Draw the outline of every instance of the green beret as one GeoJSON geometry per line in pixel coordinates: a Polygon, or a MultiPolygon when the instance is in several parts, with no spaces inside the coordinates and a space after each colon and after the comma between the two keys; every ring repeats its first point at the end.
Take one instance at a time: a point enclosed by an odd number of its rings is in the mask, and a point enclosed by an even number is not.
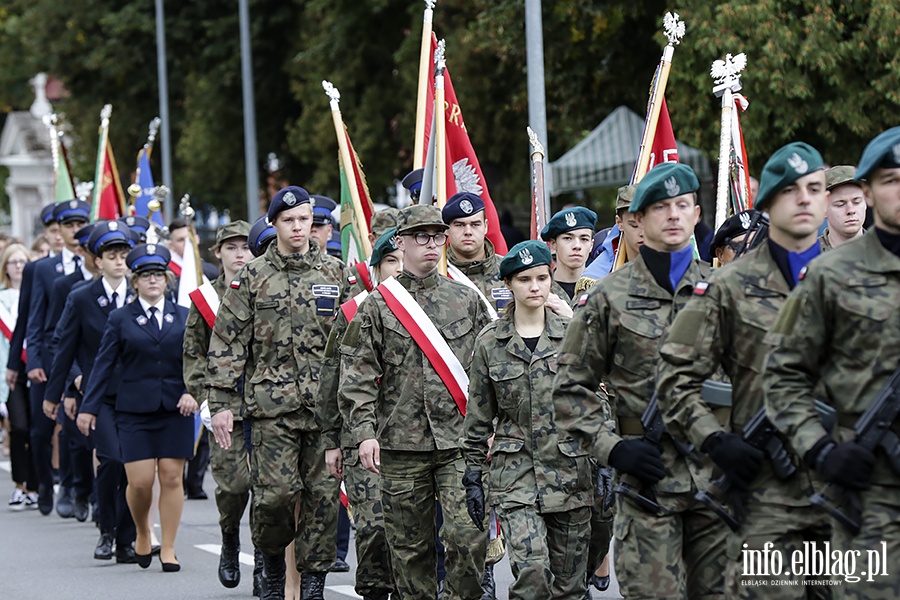
{"type": "Polygon", "coordinates": [[[369,262],[370,266],[377,266],[385,255],[398,249],[396,241],[397,228],[392,227],[379,237],[374,246],[369,262]]]}
{"type": "Polygon", "coordinates": [[[629,209],[635,193],[636,186],[632,185],[625,185],[627,186],[622,186],[618,189],[615,210],[617,213],[623,209],[629,209]]]}
{"type": "Polygon", "coordinates": [[[597,214],[593,211],[584,207],[577,206],[559,211],[550,219],[540,233],[542,239],[546,241],[555,238],[563,233],[577,229],[587,228],[593,231],[597,222],[597,214]]]}
{"type": "Polygon", "coordinates": [[[847,165],[841,165],[832,167],[826,170],[826,189],[829,191],[839,186],[846,184],[853,184],[859,187],[859,183],[854,179],[855,167],[847,165]]]}
{"type": "Polygon", "coordinates": [[[519,243],[514,246],[501,261],[499,272],[499,279],[504,280],[521,271],[543,265],[551,266],[552,262],[552,257],[546,243],[538,240],[528,240],[519,243]]]}
{"type": "Polygon", "coordinates": [[[412,205],[402,210],[398,219],[397,228],[397,235],[401,235],[413,229],[420,229],[431,226],[437,227],[444,232],[449,226],[443,222],[441,211],[436,205],[412,205]]]}
{"type": "Polygon", "coordinates": [[[670,162],[663,162],[648,171],[636,187],[629,209],[630,214],[640,212],[652,204],[697,191],[700,185],[697,177],[692,168],[685,164],[670,162]]]}
{"type": "Polygon", "coordinates": [[[874,170],[880,167],[891,168],[900,167],[900,127],[894,127],[883,132],[870,141],[863,152],[856,170],[855,180],[863,180],[868,178],[874,170]]]}
{"type": "Polygon", "coordinates": [[[757,210],[765,210],[764,204],[773,198],[782,189],[809,174],[824,168],[824,161],[818,150],[803,142],[792,142],[778,149],[769,159],[764,166],[762,171],[757,195],[753,207],[757,210]]]}

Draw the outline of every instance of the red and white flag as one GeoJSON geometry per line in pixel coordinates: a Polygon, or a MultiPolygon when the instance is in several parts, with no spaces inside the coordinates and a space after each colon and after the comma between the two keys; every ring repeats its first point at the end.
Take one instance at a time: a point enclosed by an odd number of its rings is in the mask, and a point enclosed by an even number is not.
{"type": "Polygon", "coordinates": [[[663,97],[655,135],[653,141],[649,162],[648,171],[655,166],[664,162],[679,162],[677,146],[665,99],[663,97]]]}

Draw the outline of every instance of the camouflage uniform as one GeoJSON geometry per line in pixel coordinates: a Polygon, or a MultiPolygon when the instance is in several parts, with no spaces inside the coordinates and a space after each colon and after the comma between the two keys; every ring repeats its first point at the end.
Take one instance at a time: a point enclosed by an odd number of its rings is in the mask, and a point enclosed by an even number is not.
{"type": "Polygon", "coordinates": [[[465,261],[459,260],[454,254],[451,247],[447,245],[447,256],[450,263],[458,268],[469,278],[492,305],[499,314],[513,298],[512,293],[499,278],[499,267],[502,257],[496,255],[492,242],[485,238],[484,243],[486,256],[483,260],[465,261]]]}
{"type": "MultiPolygon", "coordinates": [[[[763,243],[750,254],[714,272],[706,288],[698,286],[694,296],[678,314],[660,351],[662,358],[658,381],[658,398],[668,430],[677,438],[688,441],[699,449],[712,434],[725,430],[740,434],[746,424],[764,404],[762,374],[768,349],[763,340],[790,292],[790,287],[773,258],[768,243],[763,243]],[[700,394],[703,381],[714,376],[721,365],[733,385],[730,421],[724,428],[700,394]]],[[[803,575],[793,578],[799,585],[742,586],[743,564],[742,549],[762,550],[765,543],[770,542],[785,556],[791,556],[794,550],[803,550],[803,541],[826,542],[831,532],[819,509],[811,506],[808,498],[813,490],[809,472],[803,467],[786,482],[776,478],[769,460],[764,460],[760,471],[744,498],[745,515],[740,530],[728,536],[726,583],[729,598],[807,598],[803,575]]],[[[811,593],[828,592],[827,586],[808,587],[811,593]]],[[[800,464],[799,458],[794,454],[793,463],[800,464]]],[[[789,575],[775,578],[789,581],[789,575]]]]}
{"type": "MultiPolygon", "coordinates": [[[[854,439],[853,424],[882,389],[898,366],[900,349],[900,258],[886,249],[873,228],[863,236],[846,243],[812,262],[805,276],[787,300],[767,340],[772,347],[764,374],[767,409],[776,426],[788,436],[799,455],[804,456],[827,434],[814,407],[813,389],[818,383],[824,387],[824,397],[819,397],[837,410],[839,427],[833,436],[838,443],[854,439]]],[[[840,551],[880,548],[885,541],[887,557],[900,556],[900,480],[882,451],[875,451],[876,460],[869,488],[860,492],[862,528],[854,537],[840,523],[833,526],[832,545],[840,551]]],[[[900,571],[893,567],[887,576],[864,577],[858,582],[844,584],[835,590],[847,598],[872,599],[897,598],[900,587],[900,571]]],[[[857,577],[865,564],[857,562],[857,577]]]]}
{"type": "Polygon", "coordinates": [[[554,422],[550,393],[557,366],[557,353],[569,321],[545,309],[546,325],[533,354],[516,331],[512,311],[479,333],[472,366],[464,434],[460,444],[469,470],[481,472],[489,455],[488,438],[496,433],[490,452],[489,505],[497,507],[515,581],[510,589],[510,597],[542,599],[551,598],[581,600],[584,595],[584,575],[587,563],[593,481],[588,453],[573,443],[560,444],[554,422]]]}
{"type": "MultiPolygon", "coordinates": [[[[559,369],[554,390],[556,421],[562,443],[577,443],[580,448],[588,450],[603,464],[608,464],[609,454],[622,439],[641,436],[640,419],[654,392],[659,345],[676,312],[690,299],[693,283],[709,275],[708,265],[693,260],[673,294],[656,283],[642,255],[600,281],[579,298],[559,356],[559,369]],[[602,377],[615,396],[614,415],[618,423],[615,430],[596,392],[602,377]]],[[[661,449],[667,476],[657,484],[657,500],[664,510],[663,517],[649,514],[618,495],[614,528],[616,542],[615,569],[621,591],[626,598],[723,598],[724,531],[717,517],[693,499],[698,488],[708,485],[711,462],[700,466],[684,459],[668,436],[663,438],[661,449]]]]}
{"type": "MultiPolygon", "coordinates": [[[[240,412],[235,414],[235,425],[232,435],[232,446],[226,450],[214,443],[210,445],[210,453],[212,474],[217,486],[215,493],[216,502],[219,513],[219,524],[224,532],[234,532],[239,530],[241,518],[249,500],[250,486],[249,459],[243,437],[240,412]]],[[[195,305],[192,302],[186,324],[184,347],[184,374],[185,384],[192,396],[202,400],[206,395],[207,356],[212,330],[195,305]]],[[[222,274],[212,282],[212,287],[220,299],[229,287],[222,274]]]]}
{"type": "Polygon", "coordinates": [[[824,252],[834,249],[834,248],[830,243],[828,239],[829,232],[829,228],[826,227],[818,238],[820,243],[821,250],[824,252]]]}
{"type": "Polygon", "coordinates": [[[327,572],[335,557],[338,484],[327,472],[323,459],[324,442],[314,418],[315,398],[321,360],[338,305],[348,299],[348,273],[339,260],[321,253],[317,245],[310,243],[308,253],[283,256],[272,243],[264,255],[245,265],[222,299],[209,349],[209,407],[212,415],[226,409],[253,419],[251,469],[253,488],[253,517],[251,529],[254,545],[268,556],[278,556],[294,538],[297,567],[300,572],[327,572]],[[294,518],[295,496],[299,493],[300,506],[299,524],[294,518]],[[244,379],[243,400],[238,391],[242,375],[244,379]]]}
{"type": "MultiPolygon", "coordinates": [[[[342,339],[340,397],[341,405],[349,408],[349,420],[353,444],[377,438],[380,448],[384,518],[397,592],[405,599],[432,599],[436,591],[435,494],[445,511],[441,536],[446,548],[447,598],[477,600],[482,596],[481,582],[488,535],[477,530],[467,515],[461,482],[465,467],[458,445],[464,419],[444,384],[415,342],[376,290],[363,303],[342,339]]],[[[434,323],[465,368],[470,363],[477,333],[490,321],[484,304],[474,291],[434,272],[419,278],[404,270],[396,279],[411,294],[434,323]]]]}
{"type": "MultiPolygon", "coordinates": [[[[343,480],[356,528],[354,537],[357,560],[355,583],[355,593],[365,597],[377,597],[394,591],[388,544],[384,530],[380,476],[365,469],[359,463],[358,452],[347,425],[349,416],[345,407],[339,407],[338,396],[341,357],[340,350],[340,341],[348,326],[348,320],[341,309],[336,317],[323,358],[318,393],[316,417],[323,434],[326,450],[341,448],[343,457],[343,480]]],[[[363,290],[354,286],[351,297],[363,290]]]]}

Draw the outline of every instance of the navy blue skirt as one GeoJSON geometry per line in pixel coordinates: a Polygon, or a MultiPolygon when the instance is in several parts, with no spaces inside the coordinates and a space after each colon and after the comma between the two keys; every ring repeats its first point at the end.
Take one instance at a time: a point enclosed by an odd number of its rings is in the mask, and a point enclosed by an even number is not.
{"type": "Polygon", "coordinates": [[[148,459],[171,458],[192,459],[194,452],[194,415],[184,416],[176,411],[161,410],[155,413],[139,413],[117,412],[117,421],[119,432],[119,440],[124,463],[148,459]]]}

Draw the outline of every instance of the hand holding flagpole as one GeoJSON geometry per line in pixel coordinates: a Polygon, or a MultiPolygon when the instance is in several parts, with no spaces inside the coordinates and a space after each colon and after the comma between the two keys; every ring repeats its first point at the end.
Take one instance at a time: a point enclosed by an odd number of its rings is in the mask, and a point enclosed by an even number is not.
{"type": "Polygon", "coordinates": [[[733,56],[727,53],[724,60],[717,60],[712,63],[710,74],[714,81],[713,93],[717,97],[721,97],[722,103],[720,143],[715,220],[715,230],[718,230],[727,218],[727,211],[729,199],[730,169],[730,159],[732,144],[732,112],[734,108],[734,93],[739,92],[742,86],[740,82],[741,72],[747,64],[746,55],[742,53],[733,56]]]}

